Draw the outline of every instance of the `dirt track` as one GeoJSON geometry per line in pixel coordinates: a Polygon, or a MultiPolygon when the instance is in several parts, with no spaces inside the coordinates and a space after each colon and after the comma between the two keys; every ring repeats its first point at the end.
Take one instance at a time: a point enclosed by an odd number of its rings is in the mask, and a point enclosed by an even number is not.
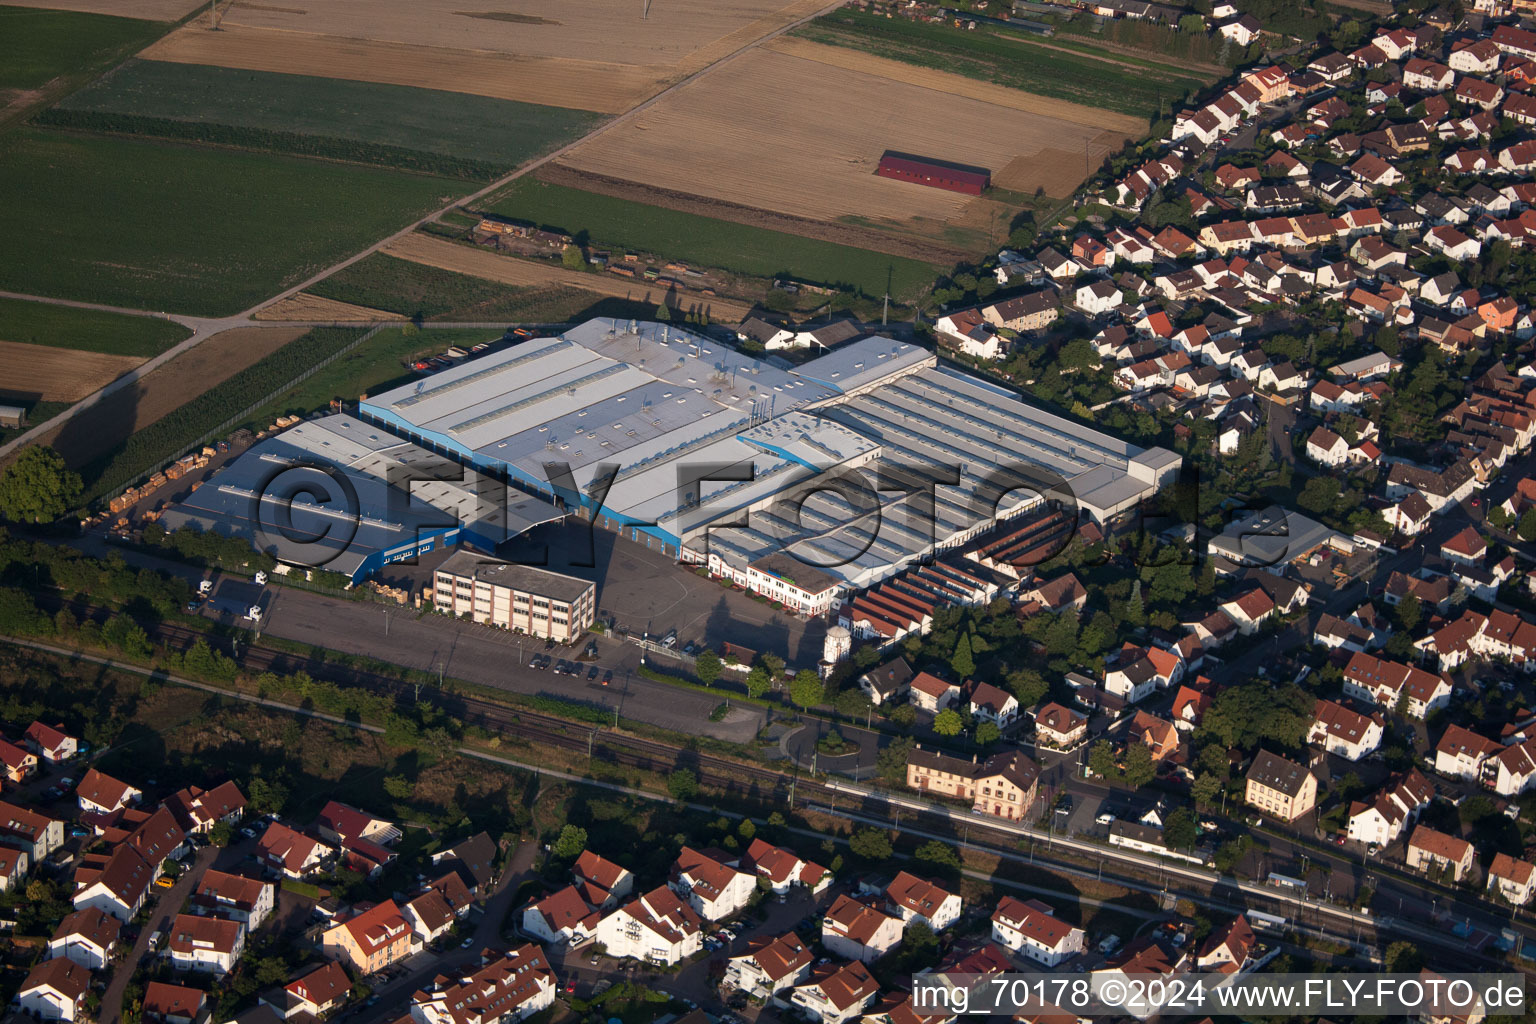
{"type": "Polygon", "coordinates": [[[722,299],[646,281],[632,281],[607,272],[585,273],[570,271],[554,264],[500,255],[426,234],[415,233],[390,244],[381,251],[388,255],[454,272],[523,287],[546,287],[554,285],[579,289],[596,295],[652,304],[669,303],[676,314],[699,307],[706,309],[714,321],[738,322],[750,312],[750,306],[735,300],[722,299]]]}
{"type": "Polygon", "coordinates": [[[0,364],[8,368],[0,389],[0,396],[55,402],[74,402],[84,398],[144,361],[142,357],[117,355],[49,346],[0,341],[0,364]]]}
{"type": "Polygon", "coordinates": [[[109,395],[39,442],[56,446],[72,466],[80,466],[110,449],[125,436],[150,424],[306,332],[306,327],[252,327],[234,329],[216,334],[129,387],[109,395]]]}

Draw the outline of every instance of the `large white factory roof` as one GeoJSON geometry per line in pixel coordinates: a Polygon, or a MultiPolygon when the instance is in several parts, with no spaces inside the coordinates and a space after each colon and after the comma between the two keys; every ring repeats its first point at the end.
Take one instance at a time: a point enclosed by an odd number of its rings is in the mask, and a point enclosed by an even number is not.
{"type": "Polygon", "coordinates": [[[585,494],[604,462],[619,469],[603,510],[635,524],[654,523],[663,539],[687,542],[709,523],[750,521],[748,526],[715,530],[712,542],[752,559],[789,542],[793,551],[852,580],[881,574],[987,525],[995,516],[1039,500],[1072,498],[1099,520],[1117,514],[1155,491],[1179,465],[1178,455],[1161,449],[1146,450],[1029,405],[1010,392],[955,369],[939,367],[931,351],[877,335],[850,343],[792,369],[779,368],[670,325],[601,319],[464,364],[369,400],[363,406],[378,421],[530,480],[544,482],[547,463],[566,463],[585,494]],[[938,487],[931,528],[898,491],[883,491],[878,531],[835,496],[821,494],[803,503],[795,523],[778,503],[834,467],[872,462],[889,473],[911,465],[959,471],[959,484],[938,487]],[[753,481],[709,481],[689,487],[696,466],[754,467],[753,481]]]}

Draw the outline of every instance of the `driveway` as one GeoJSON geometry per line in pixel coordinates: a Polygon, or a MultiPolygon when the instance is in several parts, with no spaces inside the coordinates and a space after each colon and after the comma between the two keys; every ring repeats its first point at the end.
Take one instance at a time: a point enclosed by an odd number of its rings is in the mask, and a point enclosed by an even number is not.
{"type": "Polygon", "coordinates": [[[220,851],[211,846],[200,848],[190,869],[183,872],[170,889],[151,886],[149,902],[150,912],[136,941],[127,956],[117,962],[102,1000],[97,1018],[98,1024],[118,1024],[121,1014],[121,1006],[126,987],[148,952],[150,936],[158,930],[168,929],[175,915],[192,894],[220,851]]]}

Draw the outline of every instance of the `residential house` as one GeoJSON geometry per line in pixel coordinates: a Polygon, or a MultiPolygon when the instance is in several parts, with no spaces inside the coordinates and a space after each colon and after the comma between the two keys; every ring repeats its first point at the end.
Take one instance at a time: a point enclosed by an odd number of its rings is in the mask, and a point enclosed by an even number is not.
{"type": "Polygon", "coordinates": [[[1411,717],[1423,719],[1428,713],[1448,703],[1452,690],[1451,682],[1444,675],[1427,672],[1416,667],[1385,660],[1363,652],[1355,652],[1344,670],[1343,688],[1346,695],[1375,703],[1383,707],[1395,708],[1401,705],[1411,717]]]}
{"type": "Polygon", "coordinates": [[[372,975],[410,956],[420,948],[413,929],[392,899],[367,908],[328,928],[322,935],[322,951],[331,958],[343,961],[361,976],[372,975]]]}
{"type": "Polygon", "coordinates": [[[991,684],[974,679],[963,690],[967,710],[976,720],[991,722],[1003,730],[1011,725],[1018,716],[1019,706],[1016,697],[991,684]]]}
{"type": "Polygon", "coordinates": [[[78,740],[64,731],[62,725],[50,726],[38,721],[33,721],[24,732],[23,737],[28,747],[43,760],[55,764],[63,762],[75,757],[79,750],[78,740]]]}
{"type": "Polygon", "coordinates": [[[634,876],[630,871],[590,851],[583,851],[573,866],[573,875],[585,898],[595,906],[604,908],[630,895],[634,886],[634,876]]]}
{"type": "Polygon", "coordinates": [[[720,921],[746,908],[756,888],[755,875],[741,871],[689,846],[684,846],[672,866],[669,883],[675,892],[689,904],[696,914],[709,921],[720,921]]]}
{"type": "Polygon", "coordinates": [[[1358,761],[1378,748],[1382,740],[1385,722],[1381,714],[1364,715],[1333,701],[1320,699],[1315,702],[1313,722],[1307,734],[1307,742],[1324,747],[1328,752],[1352,761],[1358,761]]]}
{"type": "Polygon", "coordinates": [[[44,861],[64,843],[64,823],[34,810],[0,800],[0,841],[15,846],[28,853],[30,862],[36,864],[44,861]]]}
{"type": "Polygon", "coordinates": [[[91,978],[90,970],[65,957],[59,957],[42,961],[33,967],[22,982],[14,998],[14,1004],[22,1013],[39,1020],[72,1022],[85,1019],[85,1002],[91,978]]]}
{"type": "Polygon", "coordinates": [[[1262,749],[1254,758],[1246,777],[1245,802],[1271,816],[1287,822],[1293,821],[1311,811],[1315,805],[1317,796],[1317,780],[1306,767],[1262,749]]]}
{"type": "Polygon", "coordinates": [[[125,922],[131,921],[143,905],[155,873],[153,868],[128,844],[120,844],[109,853],[86,854],[74,874],[75,891],[71,900],[76,909],[96,908],[125,922]]]}
{"type": "Polygon", "coordinates": [[[164,801],[164,805],[175,818],[180,828],[187,834],[208,834],[216,824],[221,822],[232,825],[241,821],[247,800],[233,781],[226,781],[209,791],[195,785],[185,788],[173,794],[164,801]]]}
{"type": "Polygon", "coordinates": [[[1370,801],[1353,801],[1348,810],[1347,836],[1350,840],[1382,848],[1394,841],[1417,819],[1421,811],[1434,797],[1435,792],[1431,783],[1415,768],[1401,775],[1392,777],[1370,801]]]}
{"type": "Polygon", "coordinates": [[[554,1005],[557,986],[556,977],[543,951],[536,945],[526,944],[497,955],[488,950],[481,956],[483,965],[454,982],[441,983],[431,990],[418,991],[412,998],[409,1018],[417,1024],[515,1024],[554,1005]]]}
{"type": "Polygon", "coordinates": [[[179,913],[172,922],[166,947],[168,956],[175,969],[208,972],[221,977],[231,970],[244,949],[246,934],[244,926],[239,922],[217,918],[179,913]]]}
{"type": "Polygon", "coordinates": [[[65,957],[90,970],[102,970],[106,969],[116,948],[122,924],[120,920],[92,906],[66,915],[54,932],[48,943],[48,957],[65,957]]]}
{"type": "Polygon", "coordinates": [[[1419,825],[1414,830],[1407,845],[1406,860],[1408,868],[1438,875],[1448,872],[1451,881],[1459,882],[1472,868],[1475,850],[1468,841],[1442,833],[1425,825],[1419,825]]]}
{"type": "Polygon", "coordinates": [[[209,914],[240,922],[249,931],[256,930],[275,908],[276,888],[272,883],[209,868],[198,882],[191,901],[194,913],[209,914]]]}
{"type": "Polygon", "coordinates": [[[76,794],[79,806],[82,812],[110,815],[141,799],[143,794],[139,789],[108,776],[92,767],[85,774],[78,785],[76,794]]]}
{"type": "Polygon", "coordinates": [[[901,917],[888,914],[867,903],[846,895],[840,895],[823,917],[822,932],[822,943],[830,953],[843,958],[868,963],[875,961],[899,945],[904,931],[905,923],[901,917]]]}
{"type": "Polygon", "coordinates": [[[804,860],[792,851],[772,845],[759,838],[754,838],[740,864],[741,870],[755,875],[766,882],[776,895],[784,895],[795,885],[803,885],[813,894],[821,892],[832,882],[832,875],[827,869],[816,863],[804,860]]]}
{"type": "Polygon", "coordinates": [[[530,904],[524,909],[521,921],[522,931],[548,944],[567,943],[573,946],[592,939],[602,915],[584,900],[578,887],[571,884],[530,904]]]}
{"type": "Polygon", "coordinates": [[[286,877],[298,880],[321,870],[336,852],[330,847],[275,820],[269,824],[258,841],[255,856],[266,868],[279,872],[286,877]]]}
{"type": "Polygon", "coordinates": [[[936,713],[950,706],[959,698],[960,690],[957,685],[940,679],[926,672],[918,672],[910,682],[910,702],[919,709],[936,713]]]}
{"type": "Polygon", "coordinates": [[[1243,914],[1238,914],[1225,926],[1210,933],[1196,955],[1196,966],[1204,971],[1226,974],[1239,973],[1247,965],[1257,943],[1257,937],[1243,914]]]}
{"type": "Polygon", "coordinates": [[[1536,867],[1531,862],[1515,858],[1503,852],[1497,852],[1489,866],[1486,887],[1511,904],[1522,906],[1529,902],[1536,887],[1536,867]]]}
{"type": "Polygon", "coordinates": [[[671,966],[698,952],[702,946],[702,922],[698,914],[669,888],[662,886],[632,900],[603,918],[597,927],[597,941],[605,945],[610,956],[634,959],[671,966]]]}
{"type": "Polygon", "coordinates": [[[144,988],[141,1010],[141,1019],[148,1024],[200,1024],[207,1019],[208,1005],[208,993],[199,988],[151,980],[144,988]]]}
{"type": "Polygon", "coordinates": [[[1056,918],[1050,907],[1037,900],[1022,901],[1010,896],[1003,896],[991,918],[993,941],[1047,967],[1056,967],[1084,950],[1084,931],[1056,918]]]}
{"type": "Polygon", "coordinates": [[[820,1024],[846,1024],[861,1016],[865,1008],[872,1004],[879,993],[879,986],[864,965],[858,961],[846,964],[828,964],[812,972],[807,982],[794,987],[790,1003],[800,1009],[804,1015],[820,1024]]]}
{"type": "Polygon", "coordinates": [[[333,960],[287,983],[284,987],[284,1006],[281,1012],[285,1018],[291,1018],[300,1013],[306,1013],[317,1019],[323,1018],[344,1006],[351,994],[352,983],[344,968],[333,960]]]}
{"type": "Polygon", "coordinates": [[[429,887],[400,906],[401,915],[411,927],[418,945],[425,946],[448,934],[458,922],[458,917],[453,907],[439,890],[429,887]]]}
{"type": "Polygon", "coordinates": [[[751,939],[745,951],[728,959],[722,986],[740,990],[752,998],[766,999],[786,989],[802,983],[809,975],[814,955],[796,933],[790,932],[774,937],[765,936],[751,939]]]}
{"type": "Polygon", "coordinates": [[[1482,777],[1485,763],[1502,749],[1500,744],[1456,724],[1450,724],[1436,746],[1434,768],[1442,774],[1475,782],[1482,777]]]}
{"type": "Polygon", "coordinates": [[[898,699],[907,694],[915,673],[904,657],[897,657],[862,674],[859,678],[859,685],[862,690],[876,706],[898,699]]]}
{"type": "Polygon", "coordinates": [[[1070,749],[1087,737],[1088,717],[1052,701],[1035,712],[1036,743],[1040,745],[1056,749],[1070,749]]]}
{"type": "Polygon", "coordinates": [[[905,925],[915,921],[925,924],[934,932],[942,931],[959,920],[962,908],[960,895],[946,891],[935,883],[920,878],[905,871],[900,871],[884,891],[889,908],[900,916],[905,925]]]}

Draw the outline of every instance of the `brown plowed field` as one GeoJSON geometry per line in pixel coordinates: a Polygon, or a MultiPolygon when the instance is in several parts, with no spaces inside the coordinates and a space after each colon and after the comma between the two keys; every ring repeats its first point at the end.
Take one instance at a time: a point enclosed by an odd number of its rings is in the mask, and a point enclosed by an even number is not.
{"type": "Polygon", "coordinates": [[[249,327],[232,329],[213,335],[133,384],[119,390],[74,418],[42,441],[57,448],[72,466],[79,466],[109,450],[124,437],[148,425],[305,333],[306,327],[249,327]]]}
{"type": "Polygon", "coordinates": [[[231,25],[212,33],[194,22],[147,48],[140,56],[150,59],[429,88],[604,113],[625,111],[658,89],[667,69],[562,58],[518,56],[477,50],[461,50],[231,25]]]}
{"type": "Polygon", "coordinates": [[[704,307],[715,321],[736,322],[745,318],[751,309],[747,304],[644,281],[629,280],[607,272],[585,273],[570,271],[556,264],[500,255],[426,234],[413,233],[387,245],[382,251],[388,255],[450,271],[521,287],[548,287],[553,285],[578,289],[600,296],[657,304],[667,301],[676,313],[699,307],[704,307]]]}
{"type": "Polygon", "coordinates": [[[252,319],[266,321],[321,321],[354,322],[383,321],[404,319],[397,313],[360,306],[332,299],[300,292],[265,307],[252,315],[252,319]]]}
{"type": "Polygon", "coordinates": [[[144,361],[141,357],[108,354],[48,346],[0,341],[0,364],[8,368],[0,388],[0,396],[55,402],[75,402],[93,393],[144,361]]]}
{"type": "Polygon", "coordinates": [[[1101,158],[1128,136],[1126,118],[1006,90],[1007,105],[986,97],[991,87],[883,60],[869,69],[844,66],[864,60],[854,53],[848,60],[763,49],[748,53],[703,79],[673,93],[633,119],[576,148],[559,162],[575,170],[828,223],[857,217],[859,224],[922,234],[943,244],[954,229],[976,230],[995,220],[1006,226],[1013,211],[992,201],[874,175],[880,158],[888,149],[988,167],[998,187],[1066,196],[1101,158]]]}
{"type": "Polygon", "coordinates": [[[825,7],[823,0],[651,0],[649,16],[641,17],[646,0],[499,0],[495,11],[477,10],[464,0],[370,0],[365,9],[353,0],[300,0],[290,5],[237,2],[225,13],[219,32],[211,32],[200,17],[143,52],[146,58],[423,87],[616,114],[757,38],[825,7]]]}
{"type": "Polygon", "coordinates": [[[556,163],[544,164],[533,175],[541,181],[661,207],[904,257],[940,264],[951,264],[971,259],[975,254],[965,249],[947,247],[916,238],[906,238],[883,231],[798,217],[774,211],[760,209],[585,172],[556,163]]]}

